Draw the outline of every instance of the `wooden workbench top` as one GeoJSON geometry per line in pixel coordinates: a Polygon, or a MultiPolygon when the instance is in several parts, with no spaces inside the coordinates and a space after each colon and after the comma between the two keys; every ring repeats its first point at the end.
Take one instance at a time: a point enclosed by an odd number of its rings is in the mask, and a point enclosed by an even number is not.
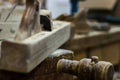
{"type": "Polygon", "coordinates": [[[95,47],[99,45],[103,45],[109,43],[120,40],[120,27],[118,26],[114,26],[110,29],[111,30],[107,32],[97,31],[92,31],[87,34],[75,34],[74,38],[69,41],[65,46],[65,48],[72,50],[80,50],[85,49],[89,47],[95,47]]]}

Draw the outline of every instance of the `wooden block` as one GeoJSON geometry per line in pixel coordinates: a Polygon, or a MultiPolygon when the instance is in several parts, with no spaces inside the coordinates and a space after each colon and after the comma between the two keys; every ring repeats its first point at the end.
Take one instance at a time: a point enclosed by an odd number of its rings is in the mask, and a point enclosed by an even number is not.
{"type": "Polygon", "coordinates": [[[91,30],[91,29],[87,22],[87,13],[85,9],[81,9],[80,12],[79,12],[73,17],[75,18],[74,23],[76,28],[75,32],[76,30],[76,33],[81,34],[85,34],[90,32],[91,30]]]}
{"type": "Polygon", "coordinates": [[[111,43],[104,45],[102,45],[97,48],[92,48],[91,51],[91,56],[98,56],[100,60],[107,61],[108,61],[114,64],[114,65],[119,63],[119,52],[120,54],[119,46],[119,42],[113,42],[115,43],[111,43]]]}
{"type": "Polygon", "coordinates": [[[86,21],[83,21],[75,23],[75,32],[78,34],[88,34],[90,31],[91,30],[89,25],[88,25],[86,21]]]}
{"type": "Polygon", "coordinates": [[[49,55],[58,48],[69,39],[70,35],[70,24],[66,22],[62,22],[56,21],[52,24],[54,24],[53,29],[53,30],[54,31],[48,32],[43,31],[28,38],[20,42],[10,41],[3,41],[1,47],[1,49],[2,53],[1,51],[0,65],[0,69],[5,70],[11,71],[20,72],[26,73],[31,71],[32,70],[38,65],[49,55]]]}
{"type": "Polygon", "coordinates": [[[67,21],[67,22],[71,22],[71,27],[73,28],[74,26],[74,32],[72,28],[72,36],[74,36],[74,33],[79,34],[84,34],[89,33],[91,29],[89,25],[87,23],[87,15],[85,10],[83,9],[81,9],[76,15],[72,16],[67,16],[63,14],[61,15],[57,18],[56,19],[56,20],[67,21]]]}
{"type": "Polygon", "coordinates": [[[8,0],[9,2],[13,4],[16,3],[16,0],[8,0]]]}

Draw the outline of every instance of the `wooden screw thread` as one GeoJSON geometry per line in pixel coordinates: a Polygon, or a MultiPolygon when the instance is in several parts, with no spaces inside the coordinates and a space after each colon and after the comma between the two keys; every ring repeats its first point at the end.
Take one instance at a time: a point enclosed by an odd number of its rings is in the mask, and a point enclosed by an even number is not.
{"type": "Polygon", "coordinates": [[[97,58],[93,57],[95,58],[89,59],[85,58],[79,61],[72,60],[68,60],[62,59],[58,61],[57,65],[57,69],[59,72],[68,73],[74,75],[75,75],[81,80],[112,80],[114,72],[114,69],[112,64],[108,62],[100,61],[98,63],[97,58]]]}
{"type": "Polygon", "coordinates": [[[63,59],[59,60],[59,62],[57,64],[57,70],[60,72],[69,73],[73,75],[78,75],[76,74],[77,72],[77,66],[79,65],[79,61],[77,61],[73,60],[75,61],[70,60],[63,59]]]}
{"type": "Polygon", "coordinates": [[[113,80],[114,69],[112,64],[108,62],[100,61],[96,64],[95,64],[93,68],[94,80],[113,80]]]}

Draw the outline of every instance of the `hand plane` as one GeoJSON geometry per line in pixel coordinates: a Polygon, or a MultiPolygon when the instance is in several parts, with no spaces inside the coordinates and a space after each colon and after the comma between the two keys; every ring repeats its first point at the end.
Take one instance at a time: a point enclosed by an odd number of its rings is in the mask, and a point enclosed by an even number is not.
{"type": "MultiPolygon", "coordinates": [[[[41,1],[37,0],[26,0],[26,6],[23,16],[22,14],[22,19],[20,20],[20,24],[17,31],[16,32],[14,39],[5,39],[1,41],[1,51],[0,66],[0,70],[15,71],[13,72],[27,73],[31,71],[37,66],[53,52],[66,42],[69,39],[70,35],[70,23],[66,22],[58,21],[53,21],[53,24],[52,29],[49,25],[45,25],[49,22],[48,20],[52,21],[51,20],[49,17],[48,12],[46,15],[46,11],[45,11],[42,13],[41,14],[42,10],[40,10],[40,5],[41,1]],[[42,16],[40,15],[42,14],[42,16]]],[[[4,22],[3,26],[2,24],[1,26],[5,27],[5,24],[8,24],[8,22],[4,22]]],[[[12,25],[15,22],[11,22],[12,25]]],[[[9,27],[9,26],[10,25],[6,26],[9,27]]],[[[16,27],[15,24],[14,26],[16,27]]],[[[2,32],[5,30],[1,31],[2,32]]]]}

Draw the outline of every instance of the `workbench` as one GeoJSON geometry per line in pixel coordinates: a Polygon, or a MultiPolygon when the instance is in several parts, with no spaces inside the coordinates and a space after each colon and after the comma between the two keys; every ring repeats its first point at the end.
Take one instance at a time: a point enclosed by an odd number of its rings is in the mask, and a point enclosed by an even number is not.
{"type": "Polygon", "coordinates": [[[120,45],[120,27],[118,26],[112,26],[111,30],[107,32],[97,31],[92,31],[87,34],[75,34],[75,36],[66,43],[63,47],[67,49],[72,50],[75,52],[75,59],[79,60],[84,57],[90,57],[94,55],[95,56],[99,56],[100,60],[103,60],[112,62],[113,64],[117,64],[119,63],[120,45]]]}
{"type": "MultiPolygon", "coordinates": [[[[64,50],[58,50],[54,52],[53,52],[58,47],[66,41],[67,41],[70,36],[69,37],[70,28],[69,23],[63,22],[57,22],[55,20],[53,24],[56,28],[53,27],[54,29],[52,33],[49,32],[49,34],[51,34],[46,36],[51,36],[47,38],[48,40],[47,42],[45,37],[45,39],[41,40],[41,39],[37,37],[39,36],[40,38],[43,34],[40,36],[39,35],[31,38],[26,39],[25,41],[26,42],[22,41],[18,43],[3,41],[2,51],[2,55],[0,59],[0,79],[3,80],[44,80],[73,80],[73,76],[71,75],[60,73],[59,74],[56,68],[57,62],[61,59],[73,59],[73,56],[74,56],[72,51],[64,50]],[[32,52],[37,49],[40,48],[41,48],[39,51],[41,52],[32,52]],[[45,46],[45,48],[43,43],[47,44],[47,46],[45,46]],[[60,26],[65,26],[62,28],[60,28],[60,26]],[[14,73],[16,72],[21,72],[21,73],[14,73]],[[27,52],[24,54],[25,50],[27,52]],[[49,56],[47,59],[46,57],[49,55],[49,56]],[[50,41],[54,41],[55,42],[50,42],[50,41]],[[58,43],[59,43],[59,45],[55,44],[58,43]],[[12,48],[11,49],[11,45],[12,43],[12,48]],[[23,43],[27,43],[27,45],[25,44],[23,43]],[[43,49],[42,53],[41,50],[42,49],[43,49]],[[23,71],[24,73],[23,75],[22,73],[23,71]],[[16,46],[13,45],[14,43],[16,46]],[[58,28],[58,30],[55,29],[58,28]],[[34,44],[31,44],[32,42],[34,44]],[[17,49],[14,48],[18,47],[17,48],[17,49]],[[52,54],[51,54],[52,52],[54,53],[52,54]],[[16,71],[15,72],[11,72],[14,71],[16,71]],[[30,47],[25,47],[28,46],[30,47]],[[43,54],[45,55],[40,55],[43,54]],[[38,59],[41,58],[43,59],[38,59]],[[46,42],[44,42],[45,40],[46,42]],[[62,40],[63,42],[61,42],[62,40]],[[28,52],[27,50],[28,48],[28,52]],[[21,53],[22,51],[22,55],[21,53]],[[31,43],[30,42],[31,40],[31,43]],[[50,43],[47,43],[48,42],[50,43]],[[21,44],[23,45],[20,45],[21,44]],[[24,48],[26,49],[23,49],[24,48]],[[11,53],[13,54],[10,54],[11,53]]],[[[111,43],[115,41],[119,40],[119,34],[118,36],[119,31],[117,27],[117,30],[115,27],[115,31],[111,30],[111,31],[106,33],[100,32],[95,32],[93,31],[87,34],[88,35],[83,35],[75,34],[74,38],[67,42],[69,43],[63,46],[66,48],[75,51],[75,57],[74,59],[80,60],[82,57],[80,58],[79,56],[85,55],[85,57],[90,57],[92,48],[93,48],[99,45],[104,45],[108,43],[109,42],[111,43]],[[109,37],[111,37],[111,35],[116,36],[115,38],[111,40],[109,37]],[[87,53],[82,54],[81,51],[85,52],[87,53]],[[77,55],[77,50],[80,53],[78,54],[77,55]],[[101,40],[101,42],[98,42],[98,40],[101,40]],[[105,39],[108,38],[108,40],[105,39]]],[[[14,27],[12,26],[19,27],[16,25],[19,25],[19,21],[21,17],[21,13],[19,16],[19,19],[13,20],[12,21],[12,17],[8,19],[10,19],[11,20],[6,23],[2,23],[0,24],[7,25],[12,24],[11,26],[14,27]],[[14,21],[16,22],[15,25],[14,23],[13,25],[14,21]],[[9,24],[8,23],[9,22],[9,24]]],[[[99,54],[95,52],[93,55],[99,54]]],[[[83,71],[85,70],[83,69],[82,69],[83,71]]],[[[16,29],[15,30],[16,32],[16,29]]],[[[100,58],[101,60],[101,57],[100,58]]]]}

